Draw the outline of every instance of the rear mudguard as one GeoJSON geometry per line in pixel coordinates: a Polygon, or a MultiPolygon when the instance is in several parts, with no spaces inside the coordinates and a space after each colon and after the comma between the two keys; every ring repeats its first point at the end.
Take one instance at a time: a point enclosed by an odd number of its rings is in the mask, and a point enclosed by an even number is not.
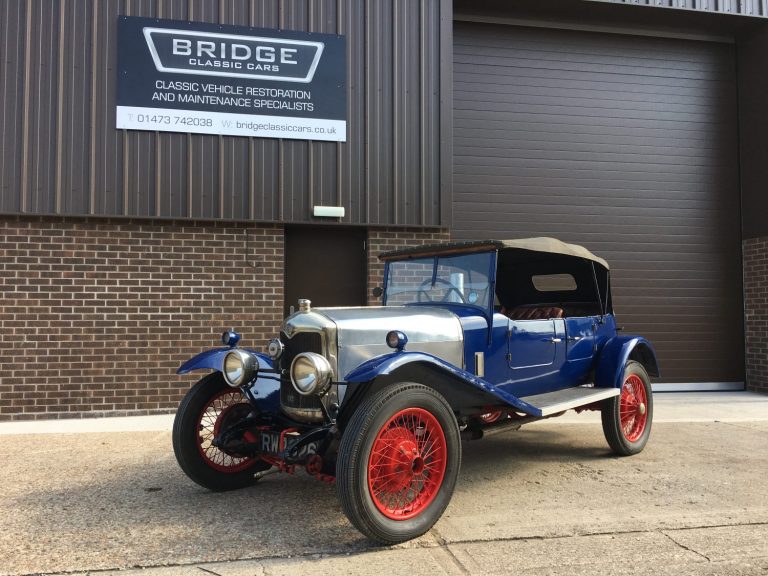
{"type": "Polygon", "coordinates": [[[541,416],[541,411],[534,406],[480,378],[437,357],[427,353],[401,351],[377,357],[363,363],[343,378],[349,383],[360,383],[369,382],[379,377],[391,375],[396,372],[416,368],[439,376],[431,385],[443,388],[439,390],[454,410],[459,412],[464,408],[506,404],[518,411],[534,416],[541,416]],[[459,383],[459,387],[452,383],[459,383]]]}
{"type": "MultiPolygon", "coordinates": [[[[255,381],[245,392],[249,400],[263,413],[275,413],[279,411],[280,403],[279,393],[280,387],[279,375],[274,373],[274,363],[269,357],[250,349],[243,349],[252,354],[258,360],[259,372],[255,381]],[[269,370],[269,375],[261,372],[269,370]]],[[[176,373],[181,375],[197,370],[207,369],[222,372],[224,357],[233,348],[223,347],[204,351],[186,361],[178,368],[176,373]]]]}
{"type": "Polygon", "coordinates": [[[622,385],[624,368],[628,360],[634,359],[641,363],[649,374],[656,377],[660,376],[656,354],[651,344],[644,337],[627,335],[613,337],[605,345],[601,351],[595,373],[595,387],[615,387],[619,389],[622,385]]]}

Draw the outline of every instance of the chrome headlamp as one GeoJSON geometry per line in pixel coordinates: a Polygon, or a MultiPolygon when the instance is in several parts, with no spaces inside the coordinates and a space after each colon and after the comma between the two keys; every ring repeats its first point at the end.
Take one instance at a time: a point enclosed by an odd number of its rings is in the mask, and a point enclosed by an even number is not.
{"type": "Polygon", "coordinates": [[[224,356],[223,369],[224,379],[229,386],[238,387],[251,381],[257,373],[258,366],[255,357],[249,353],[241,349],[233,349],[224,356]]]}
{"type": "Polygon", "coordinates": [[[290,372],[291,381],[296,391],[301,395],[307,396],[314,394],[321,396],[327,392],[331,383],[332,369],[327,359],[322,355],[310,352],[298,354],[291,363],[290,372]]]}

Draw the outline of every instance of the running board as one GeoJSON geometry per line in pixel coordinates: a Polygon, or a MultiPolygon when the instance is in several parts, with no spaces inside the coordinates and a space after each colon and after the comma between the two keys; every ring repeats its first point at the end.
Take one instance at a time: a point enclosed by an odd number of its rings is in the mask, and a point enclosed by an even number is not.
{"type": "Polygon", "coordinates": [[[603,388],[585,387],[579,386],[541,394],[524,397],[519,399],[536,408],[540,413],[533,415],[544,417],[574,408],[596,402],[619,395],[621,391],[617,388],[603,388]]]}

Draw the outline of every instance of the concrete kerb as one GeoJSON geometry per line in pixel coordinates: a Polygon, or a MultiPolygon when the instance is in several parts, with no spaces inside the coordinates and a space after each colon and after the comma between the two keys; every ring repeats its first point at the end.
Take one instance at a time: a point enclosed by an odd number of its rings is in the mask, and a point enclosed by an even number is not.
{"type": "MultiPolygon", "coordinates": [[[[654,394],[654,422],[682,423],[687,422],[727,422],[768,421],[768,395],[743,391],[729,392],[663,392],[654,394]]],[[[173,423],[173,414],[163,415],[48,420],[0,422],[0,435],[20,434],[73,433],[152,432],[171,431],[173,423]]],[[[580,414],[570,411],[564,415],[543,421],[547,423],[578,424],[593,424],[600,421],[598,412],[588,412],[580,414]]]]}

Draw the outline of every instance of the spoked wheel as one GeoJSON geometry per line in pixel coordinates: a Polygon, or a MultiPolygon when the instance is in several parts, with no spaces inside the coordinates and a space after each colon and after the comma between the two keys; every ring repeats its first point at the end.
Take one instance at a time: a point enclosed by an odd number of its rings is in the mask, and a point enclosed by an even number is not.
{"type": "Polygon", "coordinates": [[[373,443],[368,463],[368,488],[376,508],[387,518],[402,520],[414,517],[424,511],[435,498],[444,478],[446,466],[446,439],[440,424],[432,414],[420,408],[407,408],[396,413],[380,430],[373,443]]]}
{"type": "Polygon", "coordinates": [[[653,414],[653,400],[650,379],[644,367],[636,361],[628,361],[624,371],[624,378],[620,395],[605,401],[602,410],[602,423],[605,436],[612,450],[619,455],[630,455],[638,453],[643,450],[650,434],[653,414]]]}
{"type": "Polygon", "coordinates": [[[343,510],[354,526],[371,539],[386,544],[402,542],[423,534],[439,519],[449,502],[457,479],[461,455],[458,426],[450,406],[437,392],[425,386],[411,383],[399,383],[381,389],[369,397],[351,417],[342,437],[337,463],[337,487],[343,510]]]}
{"type": "Polygon", "coordinates": [[[213,445],[213,440],[219,433],[238,421],[248,416],[251,411],[251,406],[246,401],[240,391],[228,387],[212,397],[204,407],[200,415],[198,429],[198,446],[201,454],[209,466],[221,472],[232,473],[248,468],[253,464],[252,459],[229,454],[213,445]]]}
{"type": "Polygon", "coordinates": [[[228,387],[220,373],[213,373],[203,378],[191,388],[182,401],[175,417],[172,437],[174,450],[179,465],[189,478],[204,487],[218,491],[244,487],[255,482],[253,477],[256,472],[267,469],[271,466],[258,459],[228,453],[213,445],[214,438],[221,432],[249,415],[253,409],[239,390],[228,387]]]}
{"type": "Polygon", "coordinates": [[[500,420],[504,416],[505,412],[502,410],[498,410],[486,413],[485,413],[480,416],[480,420],[481,420],[483,424],[491,424],[496,422],[500,420]]]}

